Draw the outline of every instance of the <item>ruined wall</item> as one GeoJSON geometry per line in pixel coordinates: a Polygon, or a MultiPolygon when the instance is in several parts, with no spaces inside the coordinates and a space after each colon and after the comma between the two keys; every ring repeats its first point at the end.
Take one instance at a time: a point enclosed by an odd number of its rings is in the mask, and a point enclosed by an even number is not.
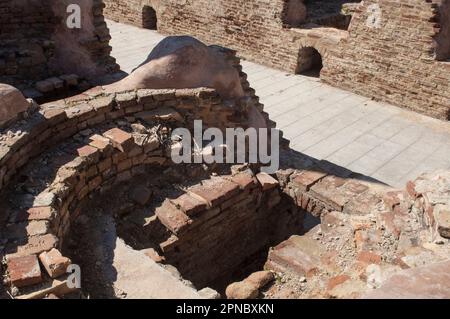
{"type": "Polygon", "coordinates": [[[244,57],[256,62],[294,72],[296,68],[298,47],[293,41],[287,30],[283,30],[284,4],[285,0],[260,0],[242,1],[236,0],[232,1],[220,0],[211,1],[203,0],[191,2],[176,0],[169,0],[161,3],[158,8],[160,18],[158,30],[165,34],[190,34],[209,44],[217,44],[238,50],[240,56],[244,57]]]}
{"type": "Polygon", "coordinates": [[[190,188],[181,197],[166,201],[156,212],[158,219],[154,222],[161,223],[170,230],[172,236],[159,244],[166,263],[176,266],[184,278],[191,280],[197,288],[203,288],[207,286],[220,287],[232,278],[246,273],[249,268],[257,266],[259,254],[265,253],[270,246],[302,231],[304,214],[291,204],[292,201],[284,202],[278,186],[278,181],[266,174],[260,173],[254,176],[251,169],[234,175],[217,177],[190,188]]]}
{"type": "MultiPolygon", "coordinates": [[[[175,127],[192,127],[193,119],[202,119],[206,126],[223,127],[243,111],[238,100],[231,108],[229,103],[224,103],[214,90],[204,88],[188,90],[142,90],[107,94],[100,87],[88,93],[44,105],[27,119],[26,124],[18,122],[10,126],[7,131],[2,131],[2,141],[0,145],[0,185],[3,195],[9,192],[8,188],[16,176],[27,167],[40,164],[39,156],[43,153],[52,159],[45,166],[52,171],[46,173],[47,181],[40,187],[34,186],[33,194],[16,192],[14,196],[23,196],[15,204],[11,201],[3,202],[3,212],[0,216],[1,256],[7,255],[9,261],[18,258],[36,258],[41,253],[55,247],[60,248],[73,220],[77,217],[86,198],[100,189],[109,189],[118,183],[123,182],[142,172],[142,167],[150,165],[162,165],[170,161],[170,152],[166,154],[164,145],[157,139],[140,139],[135,135],[117,128],[117,122],[126,118],[143,119],[148,123],[159,122],[163,116],[168,123],[172,119],[176,119],[175,127]],[[92,133],[88,142],[78,143],[74,136],[86,130],[92,133]],[[15,134],[7,132],[20,132],[15,134]]],[[[29,282],[20,276],[18,283],[25,286],[32,285],[37,282],[29,282]]],[[[33,292],[40,287],[30,287],[33,292]]],[[[39,273],[38,283],[43,280],[39,273]]],[[[245,120],[241,122],[245,127],[245,120]]]]}
{"type": "Polygon", "coordinates": [[[155,0],[130,0],[126,1],[116,0],[104,0],[105,6],[105,17],[114,21],[134,25],[140,27],[152,29],[156,29],[157,25],[157,17],[156,12],[154,9],[155,5],[157,4],[155,0]]]}
{"type": "Polygon", "coordinates": [[[440,29],[432,22],[438,13],[436,4],[429,1],[417,0],[406,2],[375,1],[371,0],[365,2],[353,19],[349,31],[351,37],[341,42],[341,55],[330,55],[321,74],[323,80],[335,86],[350,90],[363,95],[375,98],[441,119],[450,119],[450,63],[435,60],[435,46],[433,38],[439,33],[440,29]],[[370,22],[374,15],[370,13],[370,9],[376,2],[380,4],[381,14],[375,25],[370,22]]]}
{"type": "Polygon", "coordinates": [[[355,7],[351,24],[348,31],[318,26],[311,28],[288,28],[283,23],[286,13],[286,2],[282,0],[222,1],[200,1],[190,2],[175,0],[168,0],[158,6],[159,24],[159,31],[166,34],[190,34],[207,43],[216,43],[238,50],[239,55],[253,61],[294,73],[298,71],[299,50],[304,47],[314,47],[322,56],[324,66],[320,77],[329,84],[400,106],[441,119],[448,119],[450,106],[449,97],[450,67],[448,62],[438,62],[445,59],[448,49],[448,2],[418,0],[408,1],[364,1],[360,7],[355,7]],[[373,27],[367,26],[367,21],[372,19],[373,4],[379,4],[382,13],[379,25],[373,27]]]}
{"type": "Polygon", "coordinates": [[[64,74],[76,74],[82,77],[92,78],[118,69],[114,59],[109,56],[111,49],[109,45],[110,35],[103,18],[103,9],[104,5],[101,0],[84,0],[75,2],[81,7],[81,29],[69,29],[66,24],[68,15],[66,7],[74,2],[69,0],[60,1],[52,0],[7,0],[0,2],[0,81],[19,86],[24,83],[37,81],[64,74]]]}

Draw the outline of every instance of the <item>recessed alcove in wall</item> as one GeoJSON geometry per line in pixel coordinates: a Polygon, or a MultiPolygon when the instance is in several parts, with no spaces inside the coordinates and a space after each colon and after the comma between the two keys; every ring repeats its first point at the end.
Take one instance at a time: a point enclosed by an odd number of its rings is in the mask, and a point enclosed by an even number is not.
{"type": "Polygon", "coordinates": [[[142,27],[147,29],[156,30],[157,30],[157,16],[156,12],[154,8],[150,6],[144,6],[142,9],[142,27]]]}
{"type": "Polygon", "coordinates": [[[286,0],[284,4],[283,15],[283,23],[288,27],[301,27],[309,24],[326,27],[331,27],[344,30],[347,30],[350,24],[352,17],[361,1],[357,0],[286,0]]]}
{"type": "Polygon", "coordinates": [[[439,28],[439,32],[435,38],[435,54],[436,60],[441,61],[450,62],[450,0],[443,0],[439,7],[439,9],[434,19],[435,19],[439,28]]]}
{"type": "Polygon", "coordinates": [[[297,67],[296,74],[306,75],[312,77],[320,77],[320,72],[323,66],[322,57],[318,50],[312,47],[304,47],[300,49],[298,59],[298,63],[297,67]]]}

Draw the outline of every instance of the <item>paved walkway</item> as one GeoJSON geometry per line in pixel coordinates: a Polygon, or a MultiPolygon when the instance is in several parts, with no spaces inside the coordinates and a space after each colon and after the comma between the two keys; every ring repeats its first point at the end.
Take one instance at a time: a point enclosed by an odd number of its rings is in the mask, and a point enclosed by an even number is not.
{"type": "MultiPolygon", "coordinates": [[[[318,159],[324,159],[379,180],[396,187],[403,187],[406,181],[416,177],[423,172],[442,168],[450,169],[450,123],[437,120],[382,103],[378,103],[364,97],[323,84],[316,78],[289,74],[253,63],[244,61],[243,66],[251,85],[260,97],[265,109],[283,132],[285,137],[291,140],[291,146],[296,150],[318,159]]],[[[129,72],[143,61],[158,42],[165,37],[156,32],[108,21],[112,37],[113,54],[124,71],[129,72]]]]}

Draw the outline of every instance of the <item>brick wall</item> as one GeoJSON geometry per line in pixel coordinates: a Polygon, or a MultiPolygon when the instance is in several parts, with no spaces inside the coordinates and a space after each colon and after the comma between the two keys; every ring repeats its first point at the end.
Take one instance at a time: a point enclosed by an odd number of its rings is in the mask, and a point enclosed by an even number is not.
{"type": "Polygon", "coordinates": [[[432,21],[436,14],[436,6],[429,1],[416,0],[405,3],[401,2],[379,1],[382,12],[380,28],[371,28],[366,25],[366,21],[369,17],[368,7],[376,2],[372,0],[365,1],[359,12],[354,16],[349,31],[350,37],[341,43],[341,53],[337,55],[332,55],[328,57],[321,75],[324,81],[333,85],[367,96],[375,98],[441,119],[450,119],[450,63],[436,61],[434,39],[440,31],[432,21]]]}
{"type": "Polygon", "coordinates": [[[185,278],[193,282],[196,288],[203,288],[207,286],[222,287],[237,275],[244,274],[250,269],[258,265],[258,254],[264,255],[270,246],[302,231],[304,214],[290,201],[283,200],[278,181],[268,175],[260,173],[254,176],[251,169],[231,176],[223,176],[207,180],[186,190],[186,194],[176,199],[167,200],[156,211],[157,219],[153,223],[162,223],[170,232],[171,236],[159,244],[166,263],[175,266],[185,278]],[[270,180],[269,184],[264,182],[270,180]]]}
{"type": "Polygon", "coordinates": [[[322,56],[324,65],[321,76],[323,80],[332,85],[442,119],[448,119],[450,107],[449,94],[450,66],[448,62],[440,62],[436,60],[437,53],[447,51],[445,42],[448,26],[446,15],[447,2],[439,0],[429,1],[422,0],[400,1],[375,0],[364,1],[361,7],[355,10],[349,31],[322,27],[307,29],[298,28],[288,29],[283,24],[285,1],[281,0],[221,1],[223,0],[210,1],[202,0],[191,2],[168,0],[160,4],[157,9],[160,18],[158,30],[165,34],[190,34],[209,44],[218,44],[238,50],[239,55],[253,61],[290,72],[296,72],[299,64],[298,55],[301,48],[309,46],[317,49],[322,56]],[[369,16],[367,9],[378,2],[382,11],[381,28],[370,28],[365,24],[369,16]]]}
{"type": "Polygon", "coordinates": [[[104,0],[105,6],[105,17],[112,20],[117,22],[129,24],[140,27],[152,29],[156,29],[157,25],[157,20],[156,11],[153,9],[152,0],[130,0],[126,1],[118,0],[104,0]]]}
{"type": "MultiPolygon", "coordinates": [[[[65,237],[73,221],[80,212],[85,199],[101,189],[106,190],[137,175],[142,173],[142,169],[149,166],[159,171],[161,165],[171,164],[170,154],[157,138],[140,139],[131,133],[116,128],[108,129],[114,121],[131,117],[144,120],[148,123],[160,122],[162,117],[170,119],[175,127],[192,127],[193,119],[202,119],[205,126],[224,127],[231,119],[242,118],[240,124],[245,128],[245,99],[225,102],[217,95],[215,90],[205,88],[181,90],[144,90],[108,93],[99,87],[85,94],[42,105],[36,113],[30,115],[25,124],[21,122],[14,123],[5,131],[1,131],[2,139],[0,146],[0,185],[3,193],[7,192],[8,185],[28,163],[39,165],[39,161],[34,162],[35,158],[44,152],[51,152],[57,144],[70,152],[64,162],[53,167],[54,171],[44,189],[40,189],[33,196],[33,201],[27,204],[5,208],[4,213],[0,216],[2,221],[8,220],[8,223],[1,224],[0,241],[6,245],[1,247],[0,255],[4,253],[8,256],[8,270],[17,258],[30,258],[36,261],[37,256],[54,248],[61,249],[65,237]],[[92,135],[89,142],[82,146],[77,145],[71,152],[69,150],[74,142],[71,137],[84,130],[94,129],[96,127],[105,127],[107,131],[92,135]],[[22,133],[14,135],[8,134],[9,130],[22,133]]],[[[39,273],[39,278],[33,278],[29,281],[24,278],[11,278],[14,284],[27,286],[42,282],[44,278],[39,273]]],[[[41,286],[29,288],[39,295],[41,286]]],[[[35,269],[38,273],[39,265],[34,261],[35,269]]]]}
{"type": "Polygon", "coordinates": [[[93,78],[118,69],[114,59],[109,56],[111,49],[109,45],[110,35],[103,18],[103,5],[102,0],[84,0],[76,2],[81,7],[82,24],[80,29],[70,29],[66,27],[67,11],[67,6],[73,2],[68,0],[29,0],[19,1],[1,0],[0,5],[0,81],[18,86],[57,75],[74,73],[87,78],[93,78]]]}

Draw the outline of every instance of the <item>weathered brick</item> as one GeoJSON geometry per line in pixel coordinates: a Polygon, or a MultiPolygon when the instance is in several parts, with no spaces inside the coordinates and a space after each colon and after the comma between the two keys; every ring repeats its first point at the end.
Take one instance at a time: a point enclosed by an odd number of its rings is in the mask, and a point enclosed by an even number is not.
{"type": "Polygon", "coordinates": [[[96,134],[90,137],[91,141],[89,144],[89,145],[98,149],[103,152],[107,151],[111,146],[110,140],[100,135],[96,134]]]}
{"type": "Polygon", "coordinates": [[[175,206],[183,211],[186,215],[190,216],[194,216],[198,213],[206,209],[207,207],[207,202],[205,201],[200,200],[187,194],[184,194],[179,197],[175,199],[171,200],[171,201],[175,206]]]}
{"type": "Polygon", "coordinates": [[[242,191],[243,190],[248,190],[254,187],[255,187],[256,183],[254,178],[252,174],[248,172],[241,172],[231,177],[231,181],[237,184],[238,184],[242,191]]]}
{"type": "Polygon", "coordinates": [[[294,176],[292,181],[294,186],[298,188],[300,191],[304,192],[309,191],[310,187],[312,186],[326,176],[327,176],[327,173],[322,170],[318,168],[311,168],[311,169],[304,171],[303,171],[298,174],[294,176]]]}
{"type": "Polygon", "coordinates": [[[134,140],[131,134],[117,128],[114,128],[102,134],[104,135],[104,136],[111,140],[112,143],[114,147],[123,152],[127,152],[131,150],[135,145],[134,140]]]}
{"type": "Polygon", "coordinates": [[[71,260],[68,258],[63,256],[57,249],[54,248],[47,252],[44,252],[39,255],[39,259],[46,270],[48,274],[52,278],[56,278],[66,273],[68,267],[71,263],[71,260]]]}
{"type": "Polygon", "coordinates": [[[278,186],[279,184],[278,180],[277,180],[268,174],[264,173],[258,173],[256,176],[256,177],[258,181],[261,185],[263,190],[264,191],[272,189],[278,186]]]}
{"type": "Polygon", "coordinates": [[[35,254],[38,254],[44,251],[50,250],[56,246],[58,242],[58,240],[54,235],[50,234],[45,235],[32,237],[28,238],[26,243],[21,245],[12,244],[7,246],[7,258],[18,257],[35,254]]]}
{"type": "Polygon", "coordinates": [[[95,147],[88,145],[86,145],[77,149],[77,153],[80,157],[84,157],[97,161],[99,157],[99,149],[98,149],[95,147]]]}
{"type": "Polygon", "coordinates": [[[56,213],[52,207],[48,206],[43,206],[45,207],[33,207],[29,209],[26,211],[22,211],[18,213],[16,218],[15,219],[16,222],[30,220],[28,221],[37,220],[50,220],[54,218],[55,214],[56,213]]]}
{"type": "Polygon", "coordinates": [[[29,221],[11,225],[5,228],[5,233],[6,237],[10,239],[17,239],[24,238],[46,234],[49,230],[49,222],[45,220],[37,220],[35,221],[29,221]]]}
{"type": "Polygon", "coordinates": [[[381,265],[382,257],[378,254],[373,252],[367,251],[362,251],[360,252],[359,252],[356,258],[357,260],[358,261],[368,265],[373,264],[381,265]]]}
{"type": "Polygon", "coordinates": [[[215,206],[221,203],[230,198],[234,195],[238,193],[239,189],[238,185],[232,182],[225,180],[221,178],[216,178],[216,179],[205,181],[203,185],[199,186],[195,186],[189,189],[188,192],[192,197],[197,197],[201,200],[205,201],[211,206],[215,206]]]}
{"type": "Polygon", "coordinates": [[[42,282],[42,277],[38,259],[36,255],[30,255],[26,256],[9,258],[7,262],[8,276],[11,283],[17,287],[24,287],[33,285],[42,282]]]}
{"type": "Polygon", "coordinates": [[[167,199],[162,205],[156,209],[156,215],[163,225],[165,225],[173,234],[178,235],[185,231],[192,222],[190,218],[180,210],[170,203],[167,199]]]}

